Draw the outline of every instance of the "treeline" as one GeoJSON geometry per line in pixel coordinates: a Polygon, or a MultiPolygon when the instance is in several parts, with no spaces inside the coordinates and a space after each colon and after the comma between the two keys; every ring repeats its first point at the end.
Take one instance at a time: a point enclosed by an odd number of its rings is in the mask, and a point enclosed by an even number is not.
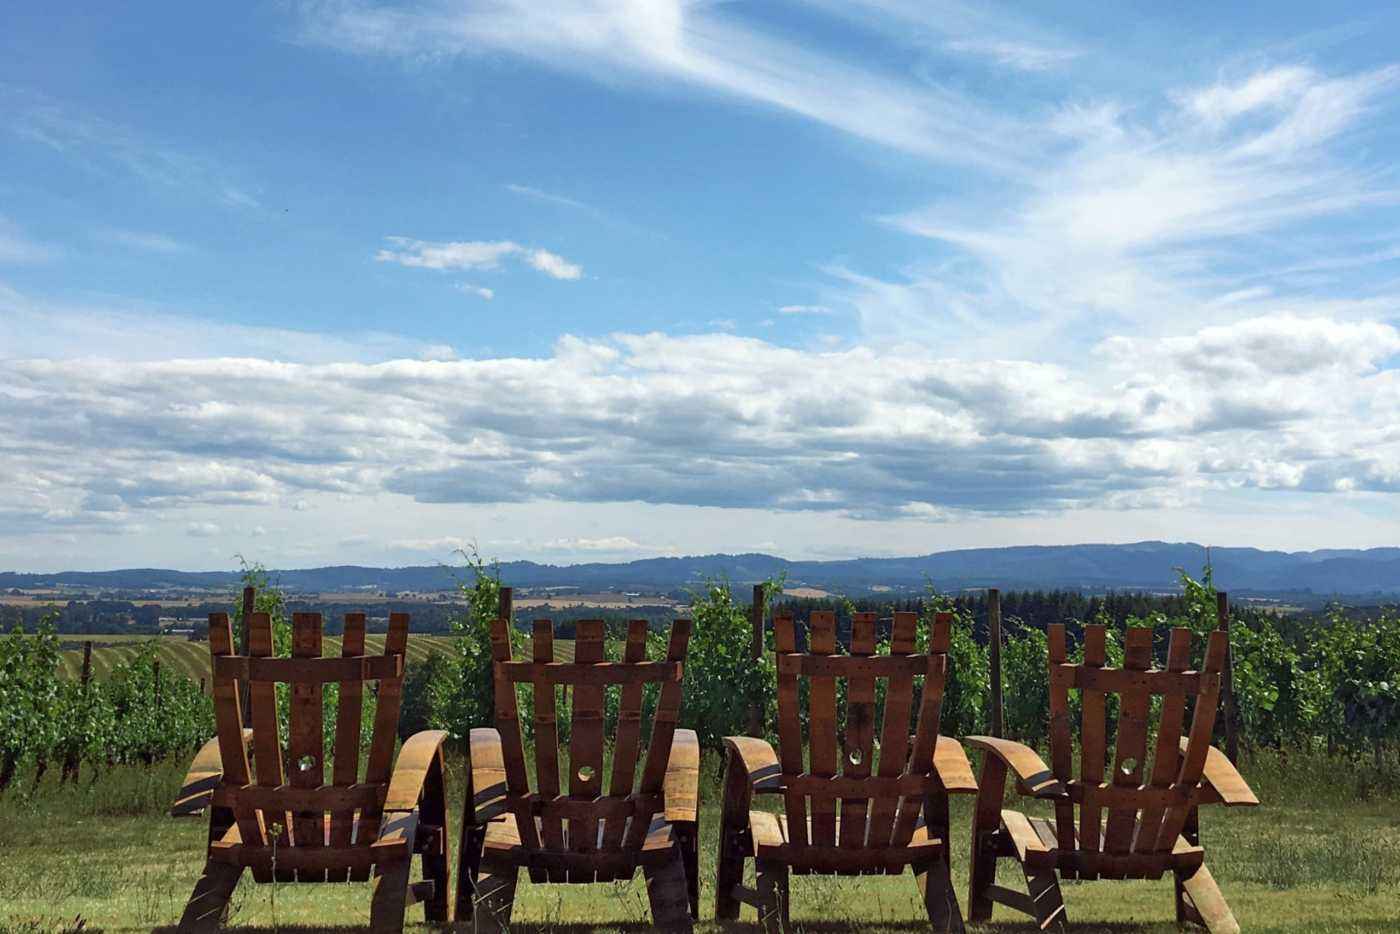
{"type": "MultiPolygon", "coordinates": [[[[1372,756],[1378,767],[1393,764],[1400,736],[1400,614],[1389,608],[1360,614],[1338,607],[1318,616],[1287,615],[1250,608],[1233,608],[1230,627],[1238,732],[1243,748],[1317,749],[1339,757],[1372,756]]],[[[37,775],[87,762],[94,768],[186,754],[213,733],[211,704],[195,683],[159,670],[152,649],[119,666],[111,679],[84,685],[58,676],[59,635],[49,626],[39,635],[0,636],[0,787],[27,763],[37,775]]],[[[1047,625],[1063,621],[1077,653],[1086,623],[1108,628],[1108,663],[1120,664],[1125,626],[1148,626],[1156,632],[1157,663],[1162,664],[1171,628],[1184,627],[1196,633],[1197,662],[1207,633],[1216,627],[1216,597],[1208,571],[1200,581],[1183,575],[1181,596],[1121,595],[1089,596],[1064,591],[1008,593],[1002,597],[1004,644],[1001,658],[1007,734],[1043,749],[1048,733],[1047,625]]],[[[751,607],[717,581],[692,596],[693,631],[686,663],[681,725],[696,729],[706,747],[717,748],[721,737],[749,730],[749,711],[757,707],[770,734],[776,727],[776,686],[770,626],[763,658],[750,658],[751,607]]],[[[462,745],[471,728],[494,722],[489,621],[496,616],[502,580],[480,561],[471,567],[476,580],[464,589],[448,625],[457,636],[446,651],[409,666],[400,728],[444,728],[462,745]]],[[[768,605],[792,612],[802,625],[815,610],[834,610],[845,642],[851,613],[872,611],[885,618],[902,609],[918,613],[922,646],[935,613],[948,610],[954,618],[941,730],[953,738],[987,731],[991,691],[984,593],[953,597],[931,593],[919,599],[790,599],[773,594],[768,605]]],[[[512,634],[518,656],[527,652],[529,618],[552,617],[559,638],[571,638],[578,618],[605,618],[609,655],[617,656],[627,619],[647,618],[651,624],[649,656],[661,654],[672,608],[639,606],[615,609],[517,610],[512,634]]],[[[257,576],[258,610],[272,615],[278,654],[289,650],[291,603],[257,576]]],[[[568,696],[560,699],[559,730],[568,733],[568,696]]],[[[326,690],[326,724],[334,723],[334,690],[326,690]]],[[[610,695],[606,716],[616,716],[616,698],[610,695]]],[[[422,632],[415,606],[414,631],[422,632]]]]}
{"type": "MultiPolygon", "coordinates": [[[[42,620],[49,620],[60,635],[95,635],[108,634],[159,635],[161,618],[176,617],[187,622],[197,640],[207,638],[207,618],[210,613],[228,610],[228,602],[211,602],[179,607],[106,599],[74,601],[61,605],[33,606],[0,605],[0,631],[8,631],[18,625],[35,632],[42,620]]],[[[365,611],[369,617],[368,632],[386,632],[388,614],[403,612],[412,615],[414,633],[436,635],[453,633],[454,619],[462,614],[461,604],[436,601],[387,600],[363,606],[292,598],[286,600],[287,612],[315,612],[323,614],[326,635],[343,635],[343,616],[348,611],[365,611]]],[[[619,609],[578,606],[559,608],[525,608],[514,611],[516,624],[527,625],[535,618],[550,618],[567,630],[559,638],[572,638],[573,625],[580,619],[603,619],[625,631],[626,621],[645,617],[655,628],[668,624],[675,615],[670,605],[637,605],[619,609]]]]}

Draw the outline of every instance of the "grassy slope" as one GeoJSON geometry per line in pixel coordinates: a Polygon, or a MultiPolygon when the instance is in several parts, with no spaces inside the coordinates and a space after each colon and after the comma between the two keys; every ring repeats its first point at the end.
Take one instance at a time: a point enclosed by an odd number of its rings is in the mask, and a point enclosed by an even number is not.
{"type": "MultiPolygon", "coordinates": [[[[1246,770],[1266,806],[1255,811],[1211,809],[1202,815],[1208,860],[1245,931],[1395,931],[1400,925],[1400,789],[1345,770],[1337,781],[1318,763],[1294,761],[1286,771],[1272,758],[1246,770]]],[[[175,922],[200,867],[206,826],[201,820],[171,820],[161,815],[183,774],[182,767],[172,764],[146,770],[126,769],[89,788],[43,788],[33,796],[12,793],[0,799],[0,931],[55,930],[82,917],[88,930],[147,930],[175,922]]],[[[793,878],[794,926],[806,930],[924,929],[912,879],[907,876],[888,878],[793,878]]],[[[649,917],[644,887],[636,880],[628,885],[548,886],[521,885],[513,930],[533,930],[556,924],[577,925],[579,930],[643,929],[649,917]]],[[[368,915],[369,885],[276,886],[256,886],[246,876],[235,897],[234,926],[270,930],[279,925],[363,924],[368,915]]],[[[1170,883],[1166,881],[1070,883],[1063,887],[1073,931],[1173,932],[1170,883]]],[[[716,789],[712,783],[702,791],[702,918],[711,916],[717,817],[716,789]]],[[[960,899],[965,899],[970,810],[965,798],[954,807],[953,865],[960,899]]],[[[1032,930],[1000,907],[989,930],[1032,930]]],[[[461,760],[455,760],[450,791],[452,808],[461,808],[461,760]]],[[[1004,867],[1003,884],[1020,885],[1004,867]]],[[[419,910],[410,908],[410,922],[421,922],[419,910]]]]}

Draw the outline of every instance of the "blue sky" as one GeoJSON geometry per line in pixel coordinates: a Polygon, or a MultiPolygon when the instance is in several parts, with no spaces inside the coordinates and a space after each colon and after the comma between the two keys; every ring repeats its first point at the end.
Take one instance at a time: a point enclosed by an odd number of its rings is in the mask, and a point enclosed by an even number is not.
{"type": "Polygon", "coordinates": [[[1294,549],[1393,544],[1400,482],[1400,235],[1398,11],[1371,5],[1096,5],[1016,6],[892,0],[698,3],[296,3],[25,6],[8,13],[0,47],[0,405],[9,431],[0,444],[0,567],[227,566],[236,551],[276,564],[436,562],[470,541],[490,555],[557,561],[759,549],[795,556],[916,553],[970,545],[1167,538],[1294,549]]]}

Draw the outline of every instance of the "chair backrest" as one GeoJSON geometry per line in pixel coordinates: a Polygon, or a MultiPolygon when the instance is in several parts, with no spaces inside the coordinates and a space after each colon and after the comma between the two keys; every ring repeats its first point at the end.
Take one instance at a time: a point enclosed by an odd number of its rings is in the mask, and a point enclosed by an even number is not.
{"type": "MultiPolygon", "coordinates": [[[[212,799],[215,806],[231,808],[244,847],[272,847],[282,850],[282,866],[325,861],[288,855],[287,850],[367,848],[377,839],[394,755],[409,621],[409,614],[391,614],[382,655],[365,655],[365,614],[346,613],[341,656],[322,658],[322,616],[318,613],[293,614],[291,657],[274,656],[272,622],[265,612],[248,616],[248,655],[235,654],[229,615],[211,613],[209,635],[216,725],[224,776],[212,799]],[[339,683],[331,784],[325,784],[323,685],[339,683]],[[361,726],[365,681],[379,682],[373,733],[363,778],[360,774],[361,726]],[[279,732],[277,683],[289,683],[286,745],[279,732]],[[244,723],[251,723],[253,755],[251,769],[243,738],[244,723]],[[248,683],[250,712],[241,711],[240,686],[248,683]]],[[[317,881],[367,878],[370,864],[366,857],[343,869],[278,868],[277,878],[317,881]]],[[[267,866],[252,865],[255,877],[264,882],[271,877],[267,866]]]]}
{"type": "Polygon", "coordinates": [[[576,625],[575,654],[572,663],[554,660],[553,622],[543,619],[534,621],[531,661],[512,659],[509,621],[497,618],[492,625],[496,719],[506,777],[505,809],[515,814],[521,844],[534,854],[530,865],[549,869],[552,880],[605,879],[632,870],[655,816],[665,812],[664,781],[681,702],[681,680],[691,627],[690,619],[674,620],[664,661],[649,661],[646,656],[648,621],[631,620],[621,662],[606,662],[602,620],[580,620],[576,625]],[[537,794],[530,791],[517,708],[516,684],[532,684],[537,794]],[[561,791],[556,690],[572,689],[572,708],[568,752],[567,792],[561,791]],[[637,783],[644,684],[661,684],[645,761],[637,783]],[[604,794],[605,714],[609,689],[620,693],[610,779],[604,794]]]}
{"type": "Polygon", "coordinates": [[[835,853],[908,847],[926,796],[941,787],[932,765],[938,734],[946,670],[951,615],[939,613],[931,629],[928,652],[916,653],[917,615],[909,611],[894,614],[889,655],[876,655],[876,614],[859,612],[853,616],[849,656],[836,655],[835,613],[812,611],[809,621],[809,652],[797,652],[795,624],[790,613],[779,611],[773,619],[778,683],[779,755],[790,845],[807,848],[808,862],[829,862],[831,870],[849,869],[854,854],[835,853]],[[805,768],[799,682],[809,682],[810,766],[805,768]],[[910,746],[910,727],[916,677],[924,678],[916,730],[910,746]],[[844,740],[838,728],[838,681],[846,684],[844,740]],[[886,680],[883,723],[876,724],[877,680],[886,680]]]}
{"type": "MultiPolygon", "coordinates": [[[[1057,848],[1075,850],[1074,808],[1079,806],[1078,851],[1110,857],[1100,862],[1130,876],[1139,862],[1149,874],[1161,860],[1119,858],[1169,855],[1198,800],[1200,780],[1211,741],[1227,644],[1225,632],[1211,631],[1200,670],[1190,670],[1193,639],[1189,629],[1171,630],[1165,670],[1153,668],[1153,631],[1149,628],[1126,629],[1123,668],[1105,667],[1106,637],[1103,625],[1085,626],[1082,663],[1068,661],[1065,626],[1052,624],[1048,630],[1052,773],[1069,790],[1069,800],[1056,807],[1057,848]],[[1104,778],[1107,750],[1106,698],[1113,693],[1120,697],[1116,742],[1109,779],[1104,778]],[[1073,746],[1069,692],[1081,692],[1080,776],[1073,776],[1073,746]],[[1161,697],[1154,740],[1151,734],[1152,697],[1161,697]],[[1184,733],[1188,701],[1194,701],[1189,730],[1184,733]],[[1146,764],[1150,741],[1154,749],[1150,773],[1146,764]]],[[[1090,877],[1099,872],[1093,859],[1083,861],[1082,875],[1090,877]]]]}

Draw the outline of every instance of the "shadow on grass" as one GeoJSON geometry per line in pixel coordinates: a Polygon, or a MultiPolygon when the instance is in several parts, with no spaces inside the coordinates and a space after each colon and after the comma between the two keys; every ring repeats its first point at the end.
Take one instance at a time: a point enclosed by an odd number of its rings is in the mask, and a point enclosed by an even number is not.
{"type": "MultiPolygon", "coordinates": [[[[793,922],[791,930],[803,934],[846,934],[859,931],[928,932],[930,928],[927,922],[912,921],[872,924],[838,921],[827,922],[798,920],[793,922]]],[[[572,923],[555,925],[525,922],[510,925],[511,934],[534,934],[539,931],[554,934],[601,934],[606,931],[626,934],[656,930],[651,924],[638,922],[595,925],[572,923]]],[[[1091,922],[1071,923],[1064,930],[1086,934],[1141,934],[1145,932],[1176,929],[1173,923],[1091,922]]],[[[231,931],[256,932],[290,931],[307,934],[361,934],[368,928],[354,925],[326,926],[284,924],[276,926],[236,926],[225,929],[231,931]]],[[[1396,918],[1378,919],[1355,919],[1345,922],[1343,930],[1365,934],[1390,934],[1398,929],[1396,918]]],[[[1017,932],[1038,930],[1032,922],[997,921],[992,923],[968,926],[970,932],[1017,932]]],[[[697,927],[701,930],[732,932],[750,932],[762,930],[755,922],[718,923],[704,920],[697,927]]],[[[1297,924],[1282,924],[1263,927],[1250,926],[1250,930],[1262,934],[1297,931],[1297,924]]],[[[408,923],[406,930],[448,930],[469,933],[473,929],[469,923],[454,924],[448,929],[432,928],[426,925],[408,923]]],[[[172,925],[153,928],[161,934],[174,934],[176,927],[172,925]]],[[[1203,930],[1189,927],[1185,930],[1203,930]]]]}

